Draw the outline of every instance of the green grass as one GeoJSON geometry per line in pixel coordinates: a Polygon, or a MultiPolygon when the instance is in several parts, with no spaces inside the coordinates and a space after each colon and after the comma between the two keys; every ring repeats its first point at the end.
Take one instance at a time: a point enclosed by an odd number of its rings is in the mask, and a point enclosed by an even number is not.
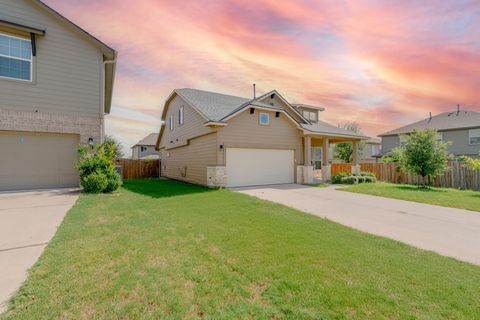
{"type": "Polygon", "coordinates": [[[67,215],[56,235],[32,270],[26,282],[14,297],[4,319],[294,319],[480,319],[480,267],[461,262],[429,252],[422,251],[397,242],[367,234],[279,205],[225,190],[211,191],[202,187],[161,180],[131,180],[115,195],[83,195],[67,215]]]}
{"type": "Polygon", "coordinates": [[[379,182],[374,184],[360,184],[344,188],[339,190],[352,192],[392,198],[417,202],[475,211],[480,211],[480,192],[477,191],[461,190],[445,188],[418,188],[417,186],[386,183],[379,182]]]}

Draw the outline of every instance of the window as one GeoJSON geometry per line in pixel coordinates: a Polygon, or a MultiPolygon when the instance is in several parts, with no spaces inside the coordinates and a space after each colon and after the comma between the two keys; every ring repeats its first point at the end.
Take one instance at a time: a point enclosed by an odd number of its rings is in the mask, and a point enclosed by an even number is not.
{"type": "Polygon", "coordinates": [[[439,142],[443,141],[443,133],[441,132],[437,132],[437,136],[436,137],[437,141],[441,141],[439,142]]]}
{"type": "Polygon", "coordinates": [[[267,113],[259,113],[259,123],[262,125],[269,125],[269,114],[267,113]]]}
{"type": "Polygon", "coordinates": [[[317,121],[316,112],[308,111],[303,111],[303,114],[306,119],[314,122],[317,121]]]}
{"type": "Polygon", "coordinates": [[[141,152],[146,152],[147,151],[147,147],[145,146],[141,146],[140,148],[141,152]]]}
{"type": "Polygon", "coordinates": [[[473,129],[469,130],[469,144],[474,145],[480,144],[480,129],[473,129]]]}
{"type": "Polygon", "coordinates": [[[180,107],[178,114],[179,112],[179,120],[178,118],[179,125],[183,125],[184,123],[184,107],[182,107],[184,106],[180,107]]]}
{"type": "Polygon", "coordinates": [[[174,128],[174,117],[172,114],[170,117],[169,124],[169,128],[171,132],[174,128]]]}
{"type": "Polygon", "coordinates": [[[32,81],[32,53],[30,40],[6,35],[0,33],[0,77],[5,78],[28,81],[32,81]]]}
{"type": "Polygon", "coordinates": [[[400,146],[406,145],[404,144],[406,143],[408,139],[408,135],[402,134],[399,136],[400,146]]]}

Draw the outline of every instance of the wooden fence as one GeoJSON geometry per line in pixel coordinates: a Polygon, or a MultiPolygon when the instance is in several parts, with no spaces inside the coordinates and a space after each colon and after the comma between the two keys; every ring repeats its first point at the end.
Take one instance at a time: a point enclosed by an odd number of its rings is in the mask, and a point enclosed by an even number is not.
{"type": "Polygon", "coordinates": [[[352,164],[350,163],[333,163],[331,166],[331,174],[332,176],[337,174],[340,173],[351,173],[352,171],[352,164]]]}
{"type": "MultiPolygon", "coordinates": [[[[441,187],[480,190],[480,170],[470,170],[464,167],[462,162],[456,161],[452,161],[448,163],[448,170],[443,174],[430,181],[422,181],[421,177],[402,172],[396,163],[360,163],[361,171],[370,172],[374,173],[378,180],[393,183],[407,184],[430,183],[434,186],[441,187]]],[[[351,172],[351,164],[342,164],[332,164],[332,175],[339,172],[351,172]]]]}
{"type": "Polygon", "coordinates": [[[152,177],[159,178],[160,160],[156,159],[149,160],[139,159],[117,159],[116,163],[117,167],[121,173],[123,179],[133,179],[148,178],[152,177]]]}

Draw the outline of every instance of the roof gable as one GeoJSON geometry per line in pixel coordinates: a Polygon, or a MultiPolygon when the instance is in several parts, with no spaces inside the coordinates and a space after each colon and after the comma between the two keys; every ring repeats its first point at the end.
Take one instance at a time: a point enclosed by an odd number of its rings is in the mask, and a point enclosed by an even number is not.
{"type": "Polygon", "coordinates": [[[136,143],[132,148],[136,146],[155,146],[159,135],[158,133],[151,133],[136,143]]]}

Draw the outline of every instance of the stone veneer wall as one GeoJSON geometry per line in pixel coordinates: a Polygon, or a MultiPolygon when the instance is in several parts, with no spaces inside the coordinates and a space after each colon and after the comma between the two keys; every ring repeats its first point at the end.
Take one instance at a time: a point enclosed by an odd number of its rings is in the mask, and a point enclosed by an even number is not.
{"type": "Polygon", "coordinates": [[[224,166],[208,166],[207,169],[207,186],[210,187],[226,187],[226,182],[227,184],[226,177],[226,167],[224,166]]]}
{"type": "Polygon", "coordinates": [[[102,119],[99,117],[90,117],[48,113],[22,111],[18,111],[5,109],[0,109],[0,130],[38,132],[73,134],[80,134],[80,143],[84,144],[88,143],[89,138],[93,138],[95,143],[99,143],[102,138],[102,119]]]}

